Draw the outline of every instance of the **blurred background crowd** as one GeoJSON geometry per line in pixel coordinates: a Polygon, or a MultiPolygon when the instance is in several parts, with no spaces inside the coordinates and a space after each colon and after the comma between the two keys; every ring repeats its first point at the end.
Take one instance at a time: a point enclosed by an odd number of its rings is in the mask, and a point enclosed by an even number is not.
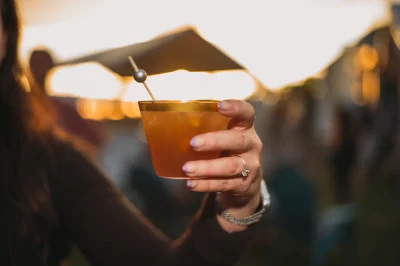
{"type": "MultiPolygon", "coordinates": [[[[134,202],[147,217],[171,237],[177,237],[184,229],[201,202],[202,195],[189,192],[182,181],[160,179],[154,172],[136,101],[150,99],[143,87],[132,80],[132,69],[127,58],[130,54],[149,75],[148,84],[157,99],[247,99],[256,109],[256,128],[264,144],[263,162],[264,176],[272,196],[272,206],[257,235],[239,265],[313,266],[322,265],[400,265],[400,213],[396,207],[400,200],[399,114],[400,40],[400,0],[321,0],[177,1],[71,0],[67,1],[45,0],[34,1],[20,0],[24,28],[21,56],[41,88],[52,99],[57,111],[59,125],[68,132],[89,143],[92,156],[129,199],[134,202]]],[[[77,249],[72,249],[69,265],[88,265],[77,249]]]]}

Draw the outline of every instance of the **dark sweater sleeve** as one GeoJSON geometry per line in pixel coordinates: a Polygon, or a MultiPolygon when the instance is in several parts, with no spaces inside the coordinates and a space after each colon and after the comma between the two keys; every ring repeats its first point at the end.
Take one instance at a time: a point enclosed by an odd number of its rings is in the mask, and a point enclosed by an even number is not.
{"type": "Polygon", "coordinates": [[[172,241],[150,223],[121,193],[90,160],[75,149],[70,143],[56,143],[54,151],[55,169],[50,181],[55,206],[61,225],[66,232],[79,247],[92,265],[113,265],[118,266],[137,265],[232,265],[238,260],[246,243],[254,232],[254,226],[241,233],[228,233],[221,228],[216,218],[213,201],[215,196],[211,193],[205,197],[202,207],[199,211],[191,227],[176,241],[172,241]]]}

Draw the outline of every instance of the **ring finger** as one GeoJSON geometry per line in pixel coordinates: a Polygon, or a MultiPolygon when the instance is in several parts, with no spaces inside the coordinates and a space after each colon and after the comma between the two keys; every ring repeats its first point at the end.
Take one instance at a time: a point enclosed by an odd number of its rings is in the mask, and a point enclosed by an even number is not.
{"type": "Polygon", "coordinates": [[[256,169],[250,165],[246,165],[246,158],[242,161],[241,157],[235,156],[230,156],[212,160],[208,160],[192,161],[188,162],[183,166],[183,170],[187,176],[192,177],[241,177],[240,175],[245,168],[245,167],[249,169],[249,174],[251,174],[251,169],[256,169]]]}

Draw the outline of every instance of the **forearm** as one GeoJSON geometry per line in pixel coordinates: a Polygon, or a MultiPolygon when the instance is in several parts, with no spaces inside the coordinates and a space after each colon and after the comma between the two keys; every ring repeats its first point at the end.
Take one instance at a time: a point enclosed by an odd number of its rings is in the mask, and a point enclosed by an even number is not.
{"type": "Polygon", "coordinates": [[[54,199],[54,204],[61,226],[72,240],[74,240],[91,264],[96,265],[130,265],[134,264],[143,265],[200,265],[205,266],[232,265],[239,259],[247,241],[254,233],[254,225],[242,232],[229,233],[217,222],[215,203],[215,194],[207,194],[201,208],[191,228],[178,241],[172,241],[166,237],[146,219],[140,213],[93,164],[73,148],[70,144],[56,143],[55,149],[56,161],[55,171],[49,180],[54,199]]]}
{"type": "MultiPolygon", "coordinates": [[[[202,208],[195,220],[193,226],[178,240],[172,245],[167,258],[169,265],[232,265],[238,261],[248,241],[254,234],[255,227],[251,226],[245,230],[230,230],[229,226],[222,224],[216,214],[215,201],[215,194],[208,194],[205,198],[202,208]]],[[[247,212],[251,212],[250,206],[242,209],[244,216],[247,212]]]]}

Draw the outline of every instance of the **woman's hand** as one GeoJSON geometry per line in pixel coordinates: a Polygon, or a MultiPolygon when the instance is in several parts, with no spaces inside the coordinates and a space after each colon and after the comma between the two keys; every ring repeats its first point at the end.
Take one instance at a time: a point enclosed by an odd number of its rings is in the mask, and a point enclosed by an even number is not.
{"type": "MultiPolygon", "coordinates": [[[[246,217],[254,213],[259,205],[261,200],[260,191],[260,186],[262,178],[262,170],[260,164],[262,148],[262,144],[253,126],[255,116],[254,109],[249,103],[237,100],[227,100],[219,103],[219,111],[223,115],[231,118],[228,129],[224,131],[214,132],[198,135],[192,139],[191,145],[195,151],[221,151],[225,155],[220,158],[212,160],[194,161],[188,162],[184,165],[183,169],[187,176],[194,178],[187,181],[188,188],[194,191],[203,192],[222,192],[221,198],[223,207],[233,216],[240,218],[246,217]],[[241,175],[244,166],[242,157],[249,171],[247,177],[241,175]]],[[[238,231],[246,228],[240,227],[229,223],[220,217],[218,217],[221,225],[226,231],[238,231]]]]}

